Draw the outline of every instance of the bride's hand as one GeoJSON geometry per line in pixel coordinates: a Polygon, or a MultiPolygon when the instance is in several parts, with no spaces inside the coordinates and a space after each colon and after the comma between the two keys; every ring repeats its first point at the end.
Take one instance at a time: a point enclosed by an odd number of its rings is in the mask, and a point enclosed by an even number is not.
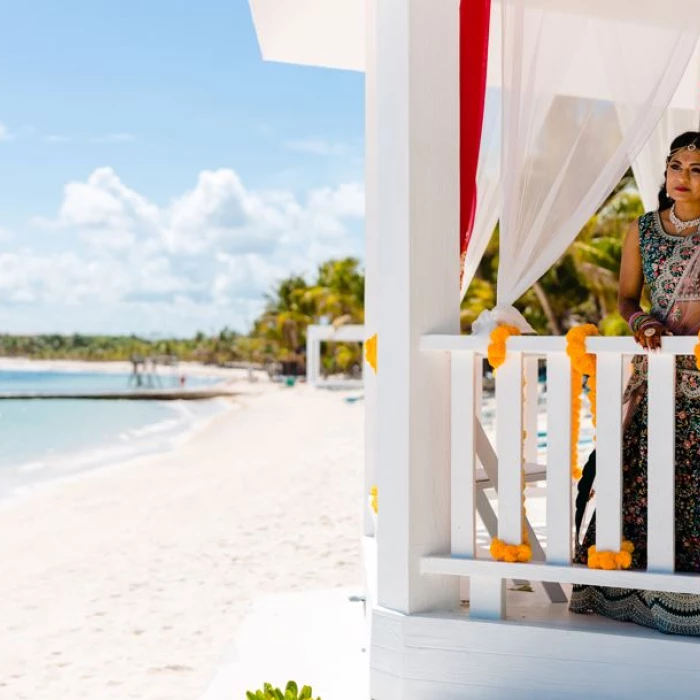
{"type": "Polygon", "coordinates": [[[649,351],[655,351],[660,349],[661,345],[661,340],[663,336],[670,336],[674,334],[661,322],[646,323],[641,329],[634,334],[636,342],[649,351]]]}

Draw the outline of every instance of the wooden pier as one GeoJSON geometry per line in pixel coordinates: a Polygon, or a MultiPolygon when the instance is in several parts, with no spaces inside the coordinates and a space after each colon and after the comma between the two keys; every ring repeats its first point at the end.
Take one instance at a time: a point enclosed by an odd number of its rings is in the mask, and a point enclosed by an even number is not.
{"type": "Polygon", "coordinates": [[[227,385],[220,385],[211,387],[187,389],[180,388],[170,389],[140,389],[117,391],[75,392],[0,392],[0,400],[139,400],[172,401],[203,400],[224,397],[232,397],[236,395],[227,385]]]}

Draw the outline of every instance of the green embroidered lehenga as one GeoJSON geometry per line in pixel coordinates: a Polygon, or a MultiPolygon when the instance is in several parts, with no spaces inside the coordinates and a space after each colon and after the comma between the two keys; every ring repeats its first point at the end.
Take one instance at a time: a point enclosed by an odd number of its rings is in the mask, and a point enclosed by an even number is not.
{"type": "MultiPolygon", "coordinates": [[[[684,237],[666,234],[657,211],[639,218],[639,235],[645,282],[651,292],[652,313],[677,335],[696,335],[700,327],[700,231],[684,237]]],[[[693,355],[677,358],[676,390],[675,503],[676,552],[675,557],[676,571],[700,573],[700,376],[693,355]]],[[[629,621],[671,634],[700,635],[700,595],[575,585],[569,607],[574,613],[595,613],[622,621],[629,621]]],[[[634,358],[634,372],[625,392],[626,411],[623,442],[623,537],[636,545],[631,568],[646,569],[647,517],[647,409],[646,361],[643,355],[634,358]]],[[[581,544],[577,544],[575,560],[585,564],[588,547],[595,543],[595,514],[581,544]]],[[[591,478],[589,473],[581,480],[578,505],[587,501],[591,478]]]]}

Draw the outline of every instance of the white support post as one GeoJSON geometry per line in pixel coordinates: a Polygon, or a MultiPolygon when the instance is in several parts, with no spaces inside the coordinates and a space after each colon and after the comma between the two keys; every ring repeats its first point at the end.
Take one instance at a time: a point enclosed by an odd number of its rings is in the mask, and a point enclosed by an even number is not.
{"type": "Polygon", "coordinates": [[[312,349],[313,357],[314,376],[313,379],[314,385],[318,384],[321,378],[321,340],[319,337],[315,337],[315,341],[312,349]]]}
{"type": "Polygon", "coordinates": [[[547,561],[552,564],[563,565],[570,565],[572,556],[572,514],[571,437],[570,403],[571,399],[571,365],[568,357],[562,353],[552,353],[547,356],[547,561]]]}
{"type": "Polygon", "coordinates": [[[315,328],[312,326],[307,327],[306,354],[306,380],[308,385],[311,386],[315,385],[317,376],[316,372],[315,361],[316,354],[315,349],[318,342],[316,337],[315,328]]]}
{"type": "MultiPolygon", "coordinates": [[[[367,70],[365,76],[365,311],[364,318],[365,332],[364,342],[378,332],[380,279],[379,256],[378,185],[377,175],[378,153],[377,75],[373,67],[376,61],[376,0],[366,0],[366,56],[367,70]]],[[[375,534],[370,513],[366,503],[371,488],[378,483],[379,448],[378,439],[378,397],[380,378],[364,359],[365,347],[363,344],[363,368],[365,423],[365,462],[363,502],[363,528],[365,535],[375,534]]]]}
{"type": "Polygon", "coordinates": [[[597,355],[597,404],[596,501],[596,546],[599,551],[619,551],[621,545],[622,523],[621,515],[622,503],[622,471],[621,467],[622,427],[622,395],[621,388],[623,355],[613,352],[602,352],[597,355]]]}
{"type": "Polygon", "coordinates": [[[658,573],[674,573],[675,564],[675,356],[668,354],[649,354],[648,379],[648,521],[647,571],[658,573]]]}
{"type": "Polygon", "coordinates": [[[377,141],[378,243],[378,372],[381,383],[379,394],[379,492],[378,585],[380,606],[408,614],[456,606],[459,594],[457,578],[421,576],[419,568],[420,556],[450,550],[450,404],[449,357],[443,353],[420,352],[419,341],[423,333],[459,334],[459,81],[458,0],[382,0],[376,3],[376,53],[366,68],[376,72],[377,141]]]}

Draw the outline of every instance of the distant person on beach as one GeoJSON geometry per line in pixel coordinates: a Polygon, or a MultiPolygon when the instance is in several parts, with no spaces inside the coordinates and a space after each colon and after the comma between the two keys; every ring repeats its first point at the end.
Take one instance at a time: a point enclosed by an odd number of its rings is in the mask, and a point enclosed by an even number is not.
{"type": "Polygon", "coordinates": [[[179,384],[181,388],[184,388],[186,384],[186,376],[185,374],[181,374],[179,378],[179,384]]]}
{"type": "MultiPolygon", "coordinates": [[[[686,132],[675,139],[670,147],[658,209],[643,215],[631,225],[623,247],[620,277],[619,311],[628,322],[638,344],[648,351],[659,350],[663,335],[697,335],[700,327],[700,132],[686,132]],[[640,305],[643,290],[646,285],[652,303],[650,312],[643,311],[640,305]]],[[[694,356],[679,356],[676,361],[675,474],[675,571],[700,573],[700,420],[700,374],[694,356]]],[[[647,362],[645,354],[634,357],[634,372],[625,392],[626,413],[623,431],[623,538],[634,545],[631,568],[641,570],[647,568],[648,497],[647,362]]],[[[700,636],[700,595],[574,585],[570,608],[575,613],[595,613],[623,621],[629,621],[668,633],[700,636]]],[[[591,495],[595,471],[595,452],[585,467],[579,486],[576,517],[577,531],[581,526],[583,511],[591,495]]],[[[595,544],[596,523],[594,514],[581,545],[577,546],[576,560],[586,564],[589,547],[595,544]]]]}

